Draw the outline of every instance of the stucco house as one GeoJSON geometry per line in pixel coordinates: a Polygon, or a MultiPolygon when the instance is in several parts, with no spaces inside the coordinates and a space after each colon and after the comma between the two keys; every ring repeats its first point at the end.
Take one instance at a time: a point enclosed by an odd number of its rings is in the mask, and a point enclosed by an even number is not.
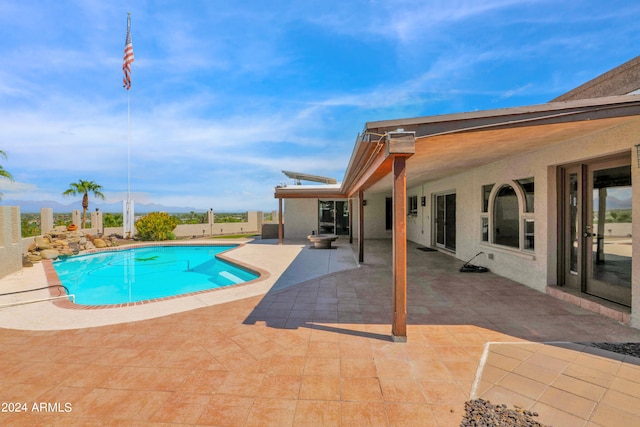
{"type": "Polygon", "coordinates": [[[406,313],[406,240],[450,254],[465,261],[482,252],[473,262],[516,281],[640,328],[640,246],[632,241],[640,232],[640,83],[640,56],[626,63],[545,104],[475,112],[369,122],[357,139],[343,181],[336,184],[278,186],[275,191],[288,238],[303,238],[312,233],[335,233],[358,243],[361,262],[366,239],[393,239],[394,314],[393,335],[401,340],[406,334],[402,320],[406,313]]]}

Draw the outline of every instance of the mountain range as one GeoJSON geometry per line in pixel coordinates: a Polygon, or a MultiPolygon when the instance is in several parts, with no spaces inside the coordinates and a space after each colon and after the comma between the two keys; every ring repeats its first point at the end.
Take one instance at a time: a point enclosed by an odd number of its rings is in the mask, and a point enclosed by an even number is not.
{"type": "MultiPolygon", "coordinates": [[[[4,199],[0,201],[0,206],[19,206],[21,213],[39,213],[42,208],[52,208],[54,213],[69,213],[74,209],[82,210],[81,202],[77,201],[69,204],[64,204],[53,201],[32,201],[4,199]]],[[[157,211],[173,213],[205,212],[206,210],[189,207],[166,206],[164,205],[151,203],[147,204],[141,203],[134,203],[134,211],[137,213],[147,213],[157,211]]],[[[89,204],[89,211],[97,209],[103,212],[112,213],[121,213],[123,209],[122,202],[112,203],[102,203],[92,200],[89,204]]]]}

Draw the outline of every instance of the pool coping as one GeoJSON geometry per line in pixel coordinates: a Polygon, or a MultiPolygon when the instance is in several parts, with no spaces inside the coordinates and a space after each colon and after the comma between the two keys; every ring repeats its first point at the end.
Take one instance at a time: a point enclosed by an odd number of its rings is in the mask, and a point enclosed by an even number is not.
{"type": "MultiPolygon", "coordinates": [[[[269,278],[271,274],[267,271],[238,260],[230,258],[226,254],[244,246],[247,243],[222,243],[200,242],[145,242],[112,247],[89,249],[77,255],[89,255],[95,253],[120,251],[135,248],[162,246],[228,246],[232,245],[235,247],[214,255],[224,261],[248,270],[260,276],[256,279],[242,283],[176,295],[133,302],[116,304],[90,305],[76,304],[68,299],[62,299],[52,300],[53,304],[60,308],[74,310],[97,310],[118,308],[140,306],[165,301],[183,298],[253,285],[269,278]]],[[[62,289],[69,291],[61,282],[51,260],[41,260],[49,288],[49,292],[52,298],[63,297],[60,291],[62,289]],[[54,295],[57,289],[59,294],[54,295]]]]}

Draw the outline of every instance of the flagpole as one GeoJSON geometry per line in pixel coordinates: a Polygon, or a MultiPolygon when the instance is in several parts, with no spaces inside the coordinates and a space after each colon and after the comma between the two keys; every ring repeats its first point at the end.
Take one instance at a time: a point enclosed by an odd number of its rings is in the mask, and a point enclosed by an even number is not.
{"type": "Polygon", "coordinates": [[[134,223],[133,204],[131,200],[131,163],[130,159],[131,145],[131,131],[130,108],[131,68],[130,67],[134,60],[133,48],[131,40],[130,21],[130,11],[127,14],[127,30],[125,44],[123,64],[124,79],[123,80],[125,89],[127,90],[127,167],[127,199],[123,207],[123,229],[126,238],[131,238],[135,235],[134,228],[134,223]]]}
{"type": "Polygon", "coordinates": [[[128,141],[127,148],[127,170],[128,174],[127,185],[127,200],[130,204],[130,181],[131,177],[130,168],[130,139],[131,134],[130,123],[130,91],[127,91],[128,99],[128,126],[127,143],[128,141]]]}
{"type": "Polygon", "coordinates": [[[132,229],[131,226],[131,210],[130,187],[131,187],[130,180],[130,142],[131,137],[130,136],[131,132],[130,127],[130,92],[131,91],[127,90],[128,99],[127,134],[127,210],[127,218],[125,219],[128,223],[127,230],[128,230],[126,238],[131,238],[132,229]]]}

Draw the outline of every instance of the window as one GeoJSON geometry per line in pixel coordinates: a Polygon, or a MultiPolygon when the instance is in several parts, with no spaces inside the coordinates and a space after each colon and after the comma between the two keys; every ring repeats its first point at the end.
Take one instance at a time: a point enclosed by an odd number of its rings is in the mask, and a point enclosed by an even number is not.
{"type": "Polygon", "coordinates": [[[499,189],[494,198],[493,220],[493,242],[502,245],[519,248],[519,222],[518,199],[514,188],[508,185],[504,185],[499,189]]]}
{"type": "Polygon", "coordinates": [[[534,178],[530,177],[499,184],[482,185],[482,211],[480,215],[481,234],[480,235],[481,241],[522,250],[531,251],[535,250],[534,189],[534,178]]]}
{"type": "Polygon", "coordinates": [[[526,250],[534,250],[534,221],[531,219],[524,219],[524,231],[525,235],[524,248],[526,250]]]}
{"type": "Polygon", "coordinates": [[[417,216],[418,212],[418,200],[417,196],[410,196],[408,197],[407,208],[407,212],[409,216],[417,216]]]}
{"type": "Polygon", "coordinates": [[[494,184],[489,184],[491,185],[486,185],[482,186],[483,203],[483,207],[482,212],[484,213],[488,213],[489,205],[489,201],[491,192],[494,186],[494,184]]]}
{"type": "Polygon", "coordinates": [[[482,185],[482,208],[481,223],[482,237],[482,241],[489,242],[489,220],[488,215],[489,209],[490,195],[493,188],[495,184],[491,184],[487,185],[482,185]]]}
{"type": "Polygon", "coordinates": [[[482,224],[482,241],[487,242],[489,241],[489,229],[488,216],[487,218],[486,216],[481,218],[482,224]]]}
{"type": "Polygon", "coordinates": [[[524,211],[528,213],[534,213],[534,178],[528,178],[524,179],[517,180],[517,182],[523,190],[525,197],[525,207],[524,211]]]}

